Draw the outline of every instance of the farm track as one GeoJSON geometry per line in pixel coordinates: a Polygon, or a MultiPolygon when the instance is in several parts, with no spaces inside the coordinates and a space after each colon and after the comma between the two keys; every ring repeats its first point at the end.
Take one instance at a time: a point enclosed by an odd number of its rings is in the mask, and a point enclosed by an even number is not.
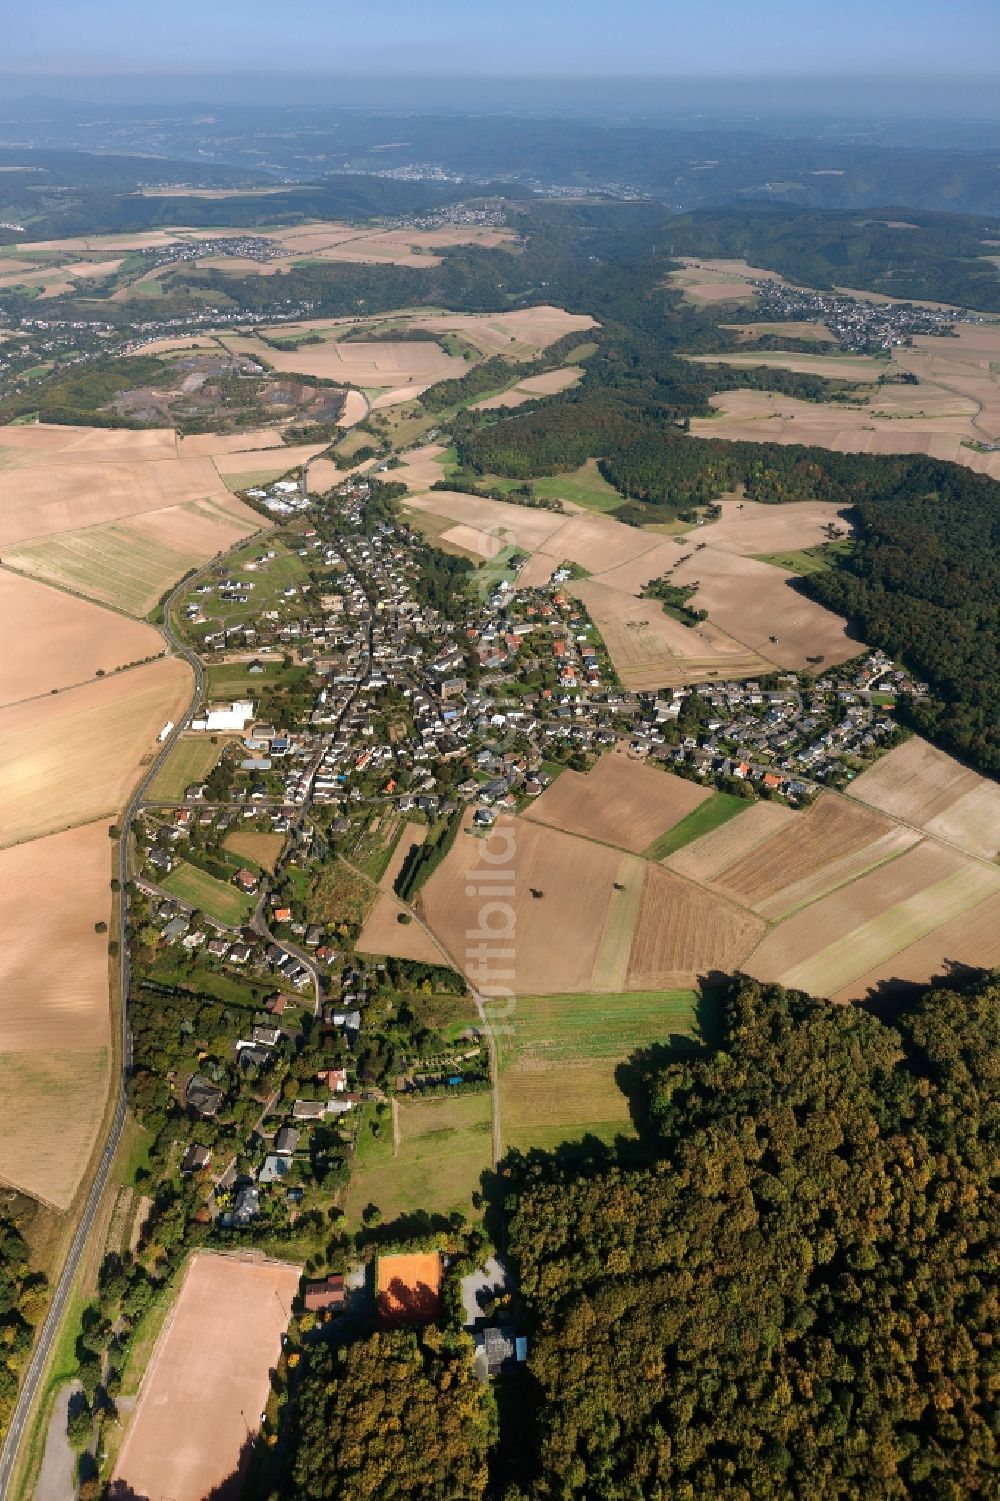
{"type": "Polygon", "coordinates": [[[52,1298],[24,1376],[0,1454],[0,1498],[8,1497],[21,1449],[52,1352],[71,1299],[75,1279],[102,1200],[121,1138],[127,1111],[126,1086],[132,1058],[128,1011],[130,984],[128,901],[128,855],[132,822],[143,803],[144,796],[178,740],[189,725],[205,690],[204,667],[195,652],[174,631],[170,615],[181,594],[219,563],[244,547],[249,539],[243,538],[177,582],[164,602],[162,632],[168,653],[186,660],[194,672],[194,689],[189,707],[138,782],[118,822],[121,830],[118,850],[119,912],[120,1062],[117,1097],[106,1140],[74,1235],[52,1294],[52,1298]]]}

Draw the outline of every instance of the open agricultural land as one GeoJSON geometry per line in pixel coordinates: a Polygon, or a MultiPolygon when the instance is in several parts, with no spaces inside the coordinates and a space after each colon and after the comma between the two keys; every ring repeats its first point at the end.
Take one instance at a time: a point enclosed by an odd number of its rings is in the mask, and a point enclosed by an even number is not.
{"type": "Polygon", "coordinates": [[[28,698],[35,698],[106,675],[135,662],[160,655],[163,649],[162,638],[151,628],[5,569],[0,570],[0,638],[9,644],[0,661],[0,707],[28,698]]]}
{"type": "Polygon", "coordinates": [[[150,757],[165,721],[179,718],[190,698],[192,677],[189,665],[175,658],[165,658],[97,681],[0,709],[0,799],[5,811],[1,843],[8,846],[102,817],[114,818],[144,762],[150,757]]]}
{"type": "MultiPolygon", "coordinates": [[[[842,537],[851,531],[842,507],[816,501],[767,506],[730,496],[720,503],[721,516],[682,536],[668,537],[623,524],[612,516],[586,513],[568,498],[561,513],[518,506],[460,492],[429,489],[444,473],[442,448],[434,443],[414,451],[395,474],[408,487],[407,510],[453,522],[452,527],[434,526],[434,540],[476,556],[490,558],[504,545],[530,555],[517,577],[522,587],[543,585],[563,563],[573,562],[588,575],[565,586],[584,606],[602,638],[623,687],[639,691],[719,678],[750,677],[779,668],[801,670],[822,661],[830,666],[850,659],[864,648],[850,635],[846,622],[799,592],[796,573],[759,559],[785,548],[800,549],[824,544],[832,529],[842,537]],[[689,624],[670,616],[655,599],[641,597],[645,584],[662,577],[691,589],[690,606],[707,612],[707,620],[689,624]]],[[[558,495],[558,483],[552,482],[549,493],[558,495]]]]}
{"type": "Polygon", "coordinates": [[[640,852],[712,795],[709,789],[628,759],[622,755],[611,754],[602,757],[586,775],[567,769],[528,809],[525,816],[532,821],[636,852],[640,852]]]}
{"type": "Polygon", "coordinates": [[[703,363],[766,366],[867,383],[881,373],[886,382],[869,391],[862,383],[851,403],[805,401],[764,391],[724,391],[711,398],[718,416],[691,419],[693,436],[814,445],[847,452],[878,453],[925,453],[1000,478],[1000,456],[990,447],[1000,441],[1000,321],[981,325],[959,325],[951,337],[915,335],[909,347],[893,347],[887,361],[864,356],[787,354],[779,351],[698,357],[703,363]]]}
{"type": "MultiPolygon", "coordinates": [[[[188,570],[261,527],[261,519],[231,495],[212,457],[206,453],[180,459],[173,431],[54,428],[34,424],[0,431],[0,538],[5,563],[18,570],[141,615],[148,612],[168,586],[188,570]]],[[[226,465],[236,456],[222,453],[219,461],[226,465]]],[[[292,463],[281,450],[284,468],[292,463]]]]}
{"type": "Polygon", "coordinates": [[[753,283],[764,280],[782,282],[783,278],[773,271],[751,266],[741,259],[706,259],[690,257],[677,257],[683,263],[681,268],[668,274],[667,283],[671,288],[682,293],[686,300],[698,306],[712,306],[720,304],[742,304],[755,302],[757,294],[753,283]]]}
{"type": "Polygon", "coordinates": [[[358,1163],[344,1204],[350,1224],[357,1225],[367,1204],[375,1203],[388,1221],[420,1210],[440,1216],[468,1208],[473,1195],[481,1191],[483,1174],[491,1167],[491,1100],[488,1092],[456,1094],[445,1098],[403,1099],[393,1102],[393,1124],[383,1121],[377,1138],[363,1126],[358,1148],[358,1163]]]}
{"type": "Polygon", "coordinates": [[[500,1092],[505,1150],[551,1149],[563,1142],[593,1136],[609,1142],[635,1132],[621,1070],[634,1053],[656,1043],[694,1050],[712,1038],[712,998],[687,989],[611,994],[560,994],[519,997],[509,1025],[499,1029],[500,1092]]]}
{"type": "Polygon", "coordinates": [[[239,1259],[199,1252],[191,1258],[175,1305],[154,1349],[115,1467],[114,1481],[125,1493],[160,1501],[201,1501],[223,1485],[237,1486],[249,1459],[247,1440],[255,1435],[270,1389],[270,1377],[280,1358],[281,1341],[299,1285],[300,1267],[272,1261],[239,1259]]]}
{"type": "Polygon", "coordinates": [[[918,737],[912,737],[887,755],[857,779],[850,788],[850,797],[968,852],[991,860],[1000,857],[1000,788],[918,737]]]}
{"type": "Polygon", "coordinates": [[[107,935],[97,927],[111,922],[112,843],[108,836],[108,822],[104,819],[0,851],[0,930],[5,935],[0,962],[0,1181],[64,1210],[70,1205],[96,1142],[111,1074],[111,1048],[107,935]],[[53,1129],[53,1100],[58,1099],[59,1129],[53,1129]]]}

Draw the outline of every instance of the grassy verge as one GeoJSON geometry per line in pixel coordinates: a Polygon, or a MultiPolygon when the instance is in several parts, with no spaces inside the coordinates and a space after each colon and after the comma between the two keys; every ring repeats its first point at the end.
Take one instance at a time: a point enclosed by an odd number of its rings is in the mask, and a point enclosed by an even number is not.
{"type": "Polygon", "coordinates": [[[681,848],[717,828],[752,805],[752,801],[740,798],[726,793],[716,792],[653,842],[643,853],[645,858],[658,861],[666,858],[681,848]]]}

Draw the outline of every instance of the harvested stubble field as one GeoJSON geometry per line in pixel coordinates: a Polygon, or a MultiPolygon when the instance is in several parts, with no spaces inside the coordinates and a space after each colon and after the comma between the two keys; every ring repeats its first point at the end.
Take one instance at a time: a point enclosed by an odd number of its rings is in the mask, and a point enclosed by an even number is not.
{"type": "Polygon", "coordinates": [[[827,353],[808,353],[785,351],[758,352],[693,355],[685,356],[693,362],[712,365],[726,364],[738,368],[756,368],[761,367],[785,369],[792,372],[815,375],[825,379],[864,383],[873,382],[889,371],[887,362],[874,356],[827,353]]]}
{"type": "Polygon", "coordinates": [[[711,622],[782,669],[803,671],[819,658],[829,667],[851,659],[864,649],[863,643],[850,637],[846,621],[798,592],[796,575],[755,560],[706,547],[675,567],[670,579],[678,585],[698,585],[691,602],[694,607],[707,609],[711,622]]]}
{"type": "Polygon", "coordinates": [[[502,818],[489,838],[482,841],[462,832],[441,866],[435,871],[420,894],[425,915],[457,965],[464,967],[471,934],[479,927],[484,904],[476,883],[492,855],[500,856],[512,840],[509,867],[514,876],[509,904],[516,936],[513,987],[517,993],[536,994],[622,989],[631,935],[631,921],[618,922],[618,908],[631,912],[630,891],[641,885],[644,863],[637,857],[519,818],[502,818]]]}
{"type": "Polygon", "coordinates": [[[568,591],[581,601],[602,637],[623,687],[639,690],[676,686],[718,678],[752,677],[769,670],[768,662],[709,621],[690,628],[668,615],[656,599],[640,600],[624,590],[610,587],[595,579],[573,582],[568,591]]]}
{"type": "Polygon", "coordinates": [[[229,498],[213,460],[204,459],[101,462],[98,458],[85,463],[34,465],[13,473],[0,473],[0,544],[6,548],[15,544],[179,505],[195,500],[229,498]]]}
{"type": "Polygon", "coordinates": [[[165,720],[179,718],[191,695],[191,671],[187,664],[175,658],[165,658],[104,679],[0,710],[0,804],[5,808],[1,844],[10,845],[114,814],[121,808],[143,762],[150,756],[165,720]]]}
{"type": "Polygon", "coordinates": [[[107,935],[95,932],[95,923],[110,921],[112,849],[106,820],[0,851],[0,929],[5,935],[0,962],[0,1179],[63,1210],[74,1196],[95,1143],[105,1104],[110,1073],[110,1028],[107,935]],[[60,1128],[53,1129],[53,1099],[58,1099],[60,1128]]]}
{"type": "Polygon", "coordinates": [[[709,789],[618,753],[603,755],[587,774],[566,770],[524,813],[526,819],[638,853],[646,849],[655,839],[676,824],[711,795],[709,789]]]}
{"type": "MultiPolygon", "coordinates": [[[[756,977],[819,994],[845,993],[854,981],[891,963],[896,955],[971,911],[1000,890],[1000,871],[929,840],[925,840],[897,858],[796,913],[768,935],[744,966],[756,977]]],[[[975,952],[949,956],[971,965],[981,961],[975,952]]]]}
{"type": "Polygon", "coordinates": [[[683,268],[668,274],[667,285],[682,294],[686,300],[697,305],[711,305],[728,302],[739,303],[753,302],[758,295],[752,281],[769,280],[783,283],[783,277],[771,271],[750,266],[743,260],[731,259],[698,259],[691,257],[679,257],[683,268]]]}
{"type": "Polygon", "coordinates": [[[851,797],[955,845],[969,853],[994,860],[1000,851],[1000,788],[918,737],[912,737],[877,761],[852,784],[849,791],[851,797]]]}
{"type": "Polygon", "coordinates": [[[483,1173],[491,1167],[492,1139],[491,1093],[486,1091],[436,1099],[398,1099],[395,1103],[398,1149],[388,1119],[381,1124],[381,1137],[364,1139],[358,1149],[358,1162],[344,1202],[349,1222],[356,1226],[366,1205],[377,1204],[385,1222],[419,1210],[444,1216],[457,1209],[471,1216],[471,1196],[481,1190],[483,1173]]]}
{"type": "Polygon", "coordinates": [[[472,410],[487,410],[517,406],[543,396],[556,394],[576,384],[583,374],[582,367],[565,367],[521,380],[508,390],[486,398],[472,404],[472,410]]]}
{"type": "Polygon", "coordinates": [[[111,522],[68,531],[7,549],[4,557],[13,566],[44,581],[76,590],[91,598],[113,604],[136,615],[146,615],[178,578],[267,524],[233,497],[223,493],[111,522]]]}
{"type": "Polygon", "coordinates": [[[705,835],[669,856],[666,862],[671,870],[707,886],[723,872],[753,852],[775,833],[800,821],[803,815],[782,804],[760,801],[748,805],[740,817],[705,835]]]}
{"type": "MultiPolygon", "coordinates": [[[[525,551],[533,552],[544,545],[548,551],[547,539],[565,524],[565,518],[557,513],[490,500],[459,492],[437,491],[429,494],[412,494],[406,502],[409,507],[445,518],[456,524],[462,524],[503,537],[505,546],[510,543],[525,551]]],[[[401,469],[398,476],[406,482],[407,474],[401,469]]]]}
{"type": "Polygon", "coordinates": [[[798,550],[821,545],[827,541],[825,527],[832,525],[849,534],[853,529],[847,513],[834,503],[811,501],[769,505],[749,500],[742,497],[725,497],[717,502],[722,512],[721,518],[690,530],[683,541],[704,544],[718,551],[734,553],[749,557],[798,550]]]}
{"type": "Polygon", "coordinates": [[[128,1494],[154,1501],[202,1501],[211,1494],[238,1493],[250,1456],[250,1445],[270,1391],[270,1374],[277,1364],[292,1301],[298,1291],[300,1267],[197,1252],[191,1258],[175,1306],[157,1341],[114,1470],[114,1481],[128,1494]]]}
{"type": "Polygon", "coordinates": [[[693,1046],[701,1041],[699,995],[690,989],[608,994],[559,994],[519,998],[509,1030],[499,1033],[501,1115],[505,1149],[551,1148],[558,1142],[591,1134],[606,1140],[633,1133],[628,1099],[619,1086],[617,1071],[638,1049],[680,1038],[693,1046]]]}
{"type": "MultiPolygon", "coordinates": [[[[869,407],[858,408],[804,401],[763,391],[744,390],[715,393],[710,399],[719,416],[691,419],[691,438],[712,438],[825,447],[834,451],[872,453],[920,453],[962,464],[979,472],[1000,478],[1000,453],[979,452],[964,445],[966,440],[984,440],[988,433],[974,429],[970,422],[976,406],[965,397],[958,398],[961,410],[955,412],[955,394],[940,397],[939,415],[880,416],[869,407]]],[[[893,401],[904,400],[894,394],[893,401]]]]}
{"type": "Polygon", "coordinates": [[[773,922],[899,855],[916,843],[921,835],[832,793],[823,792],[810,808],[715,874],[710,885],[773,922]]]}
{"type": "Polygon", "coordinates": [[[901,985],[924,984],[937,978],[946,985],[974,970],[1000,968],[1000,894],[988,897],[957,917],[945,922],[931,933],[897,952],[889,959],[858,976],[831,996],[835,1002],[853,1002],[901,985]]]}
{"type": "Polygon", "coordinates": [[[766,924],[756,916],[674,874],[664,867],[647,862],[640,910],[634,932],[628,964],[628,988],[638,990],[664,989],[695,985],[717,973],[729,974],[740,968],[763,936],[766,924]]]}
{"type": "MultiPolygon", "coordinates": [[[[345,341],[332,337],[320,343],[303,343],[295,350],[277,349],[255,335],[227,335],[221,340],[232,352],[248,355],[278,371],[310,375],[368,388],[406,385],[421,389],[437,381],[462,375],[469,369],[465,361],[446,354],[435,341],[345,341]]],[[[342,334],[343,328],[317,325],[316,333],[342,334]]],[[[271,330],[272,334],[280,338],[280,330],[271,330]]]]}
{"type": "Polygon", "coordinates": [[[836,343],[836,336],[820,322],[790,321],[766,322],[768,321],[720,324],[720,328],[734,333],[741,342],[752,342],[764,335],[776,335],[783,338],[810,339],[820,343],[836,343]]]}
{"type": "Polygon", "coordinates": [[[16,650],[6,649],[0,658],[0,706],[39,696],[93,679],[97,673],[109,673],[130,663],[159,655],[163,648],[162,638],[151,628],[4,569],[0,571],[0,639],[11,645],[16,642],[16,650]]]}
{"type": "Polygon", "coordinates": [[[213,737],[205,734],[189,734],[181,737],[175,744],[166,762],[157,775],[147,794],[149,800],[173,802],[182,799],[188,786],[201,782],[216,765],[223,749],[223,742],[213,743],[213,737]]]}

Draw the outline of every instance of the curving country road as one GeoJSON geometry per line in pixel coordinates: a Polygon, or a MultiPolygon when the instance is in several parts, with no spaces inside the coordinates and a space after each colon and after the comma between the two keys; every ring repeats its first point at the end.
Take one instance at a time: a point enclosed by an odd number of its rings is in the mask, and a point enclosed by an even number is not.
{"type": "Polygon", "coordinates": [[[128,927],[128,851],[131,826],[147,791],[176,742],[189,725],[204,692],[205,679],[203,666],[194,651],[174,633],[171,616],[174,605],[198,580],[261,533],[240,540],[179,582],[164,601],[162,631],[169,652],[186,660],[194,671],[194,692],[189,706],[134,789],[118,822],[120,830],[118,858],[119,902],[119,979],[121,1003],[120,1067],[115,1108],[105,1145],[65,1261],[52,1293],[51,1303],[22,1379],[20,1390],[0,1454],[0,1499],[9,1494],[15,1467],[54,1344],[70,1300],[75,1278],[121,1139],[127,1108],[125,1087],[131,1062],[131,1040],[127,1009],[130,986],[128,927]]]}

